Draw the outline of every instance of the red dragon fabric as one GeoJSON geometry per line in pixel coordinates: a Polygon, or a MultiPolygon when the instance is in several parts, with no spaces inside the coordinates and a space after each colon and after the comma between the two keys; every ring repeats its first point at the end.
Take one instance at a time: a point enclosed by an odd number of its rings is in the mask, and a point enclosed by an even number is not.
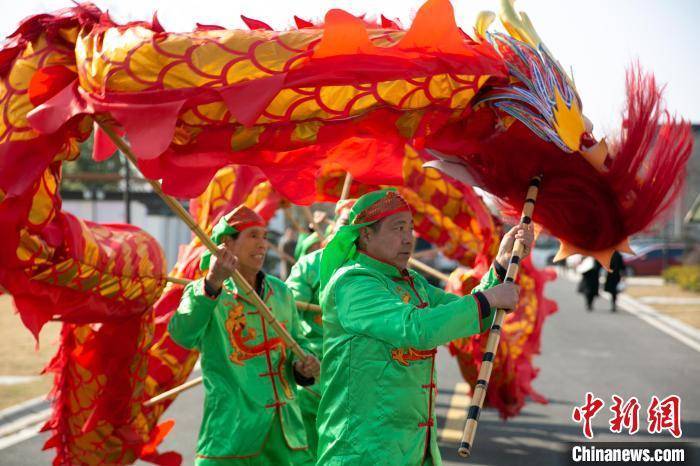
{"type": "MultiPolygon", "coordinates": [[[[176,287],[168,288],[153,309],[165,285],[165,261],[157,242],[140,230],[124,225],[96,225],[62,212],[59,191],[62,164],[78,157],[78,145],[92,133],[97,119],[128,139],[146,176],[162,180],[166,193],[190,199],[205,193],[220,169],[236,164],[245,167],[229,199],[264,199],[257,207],[270,216],[281,202],[309,203],[329,198],[318,179],[340,170],[351,173],[360,186],[394,185],[415,196],[417,231],[446,248],[451,256],[470,266],[494,248],[492,220],[476,202],[465,202],[474,192],[422,165],[428,161],[462,181],[469,180],[497,196],[508,214],[519,211],[530,176],[545,174],[533,220],[562,240],[561,257],[573,252],[587,252],[605,263],[613,250],[626,248],[626,238],[659,217],[678,194],[691,147],[689,126],[664,112],[660,91],[652,77],[634,69],[628,77],[628,105],[619,139],[595,141],[575,88],[527,22],[502,1],[501,19],[509,34],[488,33],[488,21],[480,21],[472,38],[458,28],[449,0],[428,0],[406,30],[388,19],[377,25],[339,10],[330,10],[321,26],[298,20],[299,29],[273,32],[263,21],[247,19],[251,32],[201,25],[192,33],[169,33],[155,20],[119,25],[93,5],[86,4],[25,19],[0,50],[0,214],[4,235],[0,248],[0,285],[12,294],[23,322],[35,335],[49,318],[65,321],[61,350],[49,368],[57,374],[50,446],[57,449],[56,464],[126,464],[140,457],[168,465],[178,461],[177,454],[158,454],[155,448],[172,424],[156,424],[167,403],[144,410],[143,400],[185,380],[197,356],[174,347],[163,328],[178,296],[176,287]],[[106,368],[108,343],[119,334],[125,340],[106,368]],[[108,400],[120,410],[110,411],[108,400]]],[[[191,263],[198,254],[195,242],[183,250],[175,274],[194,279],[191,263]]],[[[95,130],[95,160],[105,160],[115,147],[100,129],[95,130]]],[[[520,395],[504,393],[502,410],[517,412],[520,395]]],[[[214,213],[199,210],[197,220],[214,220],[214,213]]]]}

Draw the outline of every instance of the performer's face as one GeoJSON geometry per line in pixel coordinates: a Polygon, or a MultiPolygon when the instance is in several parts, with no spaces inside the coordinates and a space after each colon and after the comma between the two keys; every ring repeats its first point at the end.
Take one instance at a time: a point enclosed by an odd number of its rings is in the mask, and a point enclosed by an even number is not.
{"type": "Polygon", "coordinates": [[[262,268],[268,247],[267,238],[267,229],[263,227],[251,227],[241,231],[236,240],[230,239],[226,241],[227,247],[238,259],[240,268],[257,272],[262,268]]]}
{"type": "Polygon", "coordinates": [[[372,228],[363,228],[361,232],[361,247],[371,256],[401,269],[406,268],[409,259],[412,253],[414,245],[413,226],[412,216],[410,212],[401,212],[387,217],[380,222],[378,227],[372,228]]]}

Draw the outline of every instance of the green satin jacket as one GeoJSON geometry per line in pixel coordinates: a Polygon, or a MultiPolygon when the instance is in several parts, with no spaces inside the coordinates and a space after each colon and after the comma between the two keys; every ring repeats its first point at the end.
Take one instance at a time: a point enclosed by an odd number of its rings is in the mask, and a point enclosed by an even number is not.
{"type": "MultiPolygon", "coordinates": [[[[307,449],[307,440],[298,404],[292,364],[293,354],[245,296],[238,295],[236,286],[232,279],[227,279],[218,298],[212,299],[204,291],[203,278],[186,285],[179,307],[169,322],[168,329],[174,341],[186,348],[200,350],[205,397],[204,411],[197,447],[197,459],[230,459],[255,456],[260,453],[273,422],[280,422],[286,444],[279,447],[295,450],[307,449]]],[[[268,306],[301,346],[308,351],[309,345],[302,335],[299,319],[292,294],[280,279],[265,274],[261,295],[268,306]]]]}
{"type": "MultiPolygon", "coordinates": [[[[315,304],[319,304],[320,281],[320,264],[322,249],[319,249],[301,257],[292,268],[290,274],[285,283],[292,292],[296,300],[315,304]]],[[[322,316],[320,312],[307,311],[301,310],[299,313],[302,321],[301,325],[304,336],[309,340],[313,352],[318,355],[322,354],[322,341],[323,337],[322,316]]]]}
{"type": "MultiPolygon", "coordinates": [[[[441,464],[437,440],[435,409],[436,388],[435,367],[436,347],[455,339],[481,333],[490,327],[495,316],[484,297],[481,304],[475,295],[459,297],[432,286],[420,275],[412,271],[404,271],[360,253],[333,274],[322,296],[324,336],[321,377],[322,397],[319,408],[317,425],[319,434],[318,465],[376,465],[420,466],[429,454],[435,465],[441,464]]],[[[501,282],[492,267],[474,292],[494,286],[501,282]]]]}

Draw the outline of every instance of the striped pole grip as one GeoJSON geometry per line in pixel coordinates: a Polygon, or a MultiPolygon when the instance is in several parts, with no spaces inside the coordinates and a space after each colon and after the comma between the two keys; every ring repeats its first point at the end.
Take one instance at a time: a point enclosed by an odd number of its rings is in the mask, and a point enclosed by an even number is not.
{"type": "MultiPolygon", "coordinates": [[[[468,458],[471,453],[478,423],[479,416],[485,400],[486,392],[499,342],[501,330],[506,310],[498,309],[489,333],[485,352],[482,359],[482,363],[474,390],[471,404],[467,412],[467,417],[460,446],[457,453],[462,457],[468,458]]],[[[531,180],[523,207],[521,219],[521,223],[529,225],[532,221],[532,216],[542,177],[540,174],[531,180]]],[[[518,274],[520,261],[524,251],[525,245],[522,241],[516,240],[513,249],[504,282],[514,282],[518,274]]]]}

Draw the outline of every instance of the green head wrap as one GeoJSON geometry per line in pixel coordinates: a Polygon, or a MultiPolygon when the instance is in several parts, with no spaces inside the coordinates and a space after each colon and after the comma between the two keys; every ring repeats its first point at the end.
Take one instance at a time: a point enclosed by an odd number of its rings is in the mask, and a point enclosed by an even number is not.
{"type": "Polygon", "coordinates": [[[356,241],[359,236],[360,229],[370,225],[392,214],[409,210],[408,204],[398,194],[395,188],[390,188],[368,193],[359,198],[350,211],[347,225],[340,227],[331,240],[325,247],[322,254],[320,268],[320,274],[321,290],[325,287],[335,271],[339,268],[349,259],[355,256],[357,249],[356,241]],[[379,202],[385,200],[389,202],[379,202]]]}

